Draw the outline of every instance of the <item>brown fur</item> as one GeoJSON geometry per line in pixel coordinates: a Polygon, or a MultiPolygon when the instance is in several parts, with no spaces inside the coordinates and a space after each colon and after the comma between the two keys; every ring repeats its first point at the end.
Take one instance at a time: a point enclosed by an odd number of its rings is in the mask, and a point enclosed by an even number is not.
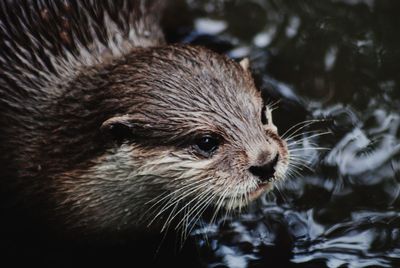
{"type": "MultiPolygon", "coordinates": [[[[19,87],[20,94],[10,94],[11,84],[4,80],[0,89],[3,108],[0,120],[4,128],[0,134],[3,140],[0,145],[1,151],[8,154],[0,158],[3,168],[2,184],[15,194],[22,197],[29,206],[45,208],[46,214],[64,224],[63,228],[78,227],[88,231],[130,229],[146,226],[156,220],[166,227],[174,216],[173,211],[189,203],[186,221],[193,223],[207,206],[223,207],[230,209],[247,204],[252,198],[250,194],[260,187],[258,179],[248,171],[250,167],[271,161],[278,151],[280,156],[277,178],[282,177],[288,163],[288,155],[285,142],[279,137],[272,126],[261,124],[262,101],[260,93],[256,89],[246,64],[240,64],[204,48],[184,45],[159,45],[144,47],[137,46],[120,56],[107,56],[105,61],[86,66],[81,64],[74,67],[74,74],[47,84],[41,89],[19,87]],[[209,133],[217,135],[222,141],[216,152],[210,157],[201,156],[193,148],[194,141],[200,136],[209,133]]],[[[272,183],[263,183],[261,187],[272,188],[272,183]]]]}

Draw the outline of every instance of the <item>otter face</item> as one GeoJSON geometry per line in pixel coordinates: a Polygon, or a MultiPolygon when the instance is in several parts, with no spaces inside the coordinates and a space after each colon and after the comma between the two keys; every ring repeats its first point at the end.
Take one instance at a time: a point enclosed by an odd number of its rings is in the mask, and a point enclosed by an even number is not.
{"type": "Polygon", "coordinates": [[[117,140],[114,144],[92,169],[89,173],[110,181],[105,191],[120,193],[120,208],[141,207],[147,215],[151,212],[152,218],[163,217],[166,222],[171,222],[173,218],[183,211],[186,222],[197,218],[209,207],[232,209],[243,206],[260,196],[264,192],[273,188],[275,182],[284,178],[289,159],[288,150],[285,142],[278,134],[272,120],[271,109],[263,103],[260,92],[255,88],[253,80],[245,62],[238,63],[205,49],[182,46],[173,46],[165,48],[146,49],[137,55],[132,55],[131,62],[116,66],[113,71],[119,75],[113,80],[124,81],[124,85],[115,84],[112,91],[117,92],[124,101],[129,100],[129,106],[124,107],[123,112],[104,121],[101,128],[117,140]]]}

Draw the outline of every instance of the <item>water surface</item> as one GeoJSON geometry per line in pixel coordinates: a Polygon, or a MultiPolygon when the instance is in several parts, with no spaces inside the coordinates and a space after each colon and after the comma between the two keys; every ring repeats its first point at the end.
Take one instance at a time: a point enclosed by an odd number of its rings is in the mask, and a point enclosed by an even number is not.
{"type": "Polygon", "coordinates": [[[400,1],[368,0],[292,1],[288,0],[204,1],[176,1],[165,22],[168,39],[173,42],[183,42],[203,45],[236,59],[249,56],[255,78],[267,101],[279,101],[273,117],[282,134],[295,124],[308,120],[324,120],[310,124],[302,124],[288,133],[296,132],[291,146],[294,152],[308,168],[296,171],[272,193],[268,194],[241,216],[233,216],[215,224],[198,227],[191,235],[196,238],[201,258],[200,262],[208,267],[400,267],[400,129],[400,74],[400,1]],[[328,135],[317,135],[328,131],[328,135]]]}

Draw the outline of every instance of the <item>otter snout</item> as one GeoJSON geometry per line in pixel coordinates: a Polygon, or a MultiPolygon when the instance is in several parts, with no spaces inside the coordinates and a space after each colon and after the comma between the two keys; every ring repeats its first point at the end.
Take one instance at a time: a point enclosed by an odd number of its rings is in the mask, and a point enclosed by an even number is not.
{"type": "Polygon", "coordinates": [[[250,167],[249,169],[250,173],[251,173],[257,177],[261,182],[265,182],[268,181],[273,178],[275,173],[277,164],[279,159],[279,153],[275,153],[277,154],[272,158],[273,159],[269,158],[265,160],[259,165],[255,165],[250,167]]]}

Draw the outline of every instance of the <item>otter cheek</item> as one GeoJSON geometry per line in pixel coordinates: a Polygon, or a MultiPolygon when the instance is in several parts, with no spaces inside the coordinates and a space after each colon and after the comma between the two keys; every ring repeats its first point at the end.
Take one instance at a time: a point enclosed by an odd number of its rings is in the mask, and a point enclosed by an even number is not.
{"type": "Polygon", "coordinates": [[[232,175],[232,174],[226,171],[218,170],[215,173],[216,186],[217,185],[224,185],[225,181],[233,176],[232,175]]]}

